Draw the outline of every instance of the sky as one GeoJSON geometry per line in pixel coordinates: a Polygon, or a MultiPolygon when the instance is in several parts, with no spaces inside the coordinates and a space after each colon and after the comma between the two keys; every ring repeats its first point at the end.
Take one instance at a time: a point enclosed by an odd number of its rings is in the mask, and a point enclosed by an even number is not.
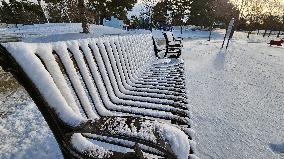
{"type": "Polygon", "coordinates": [[[130,18],[132,17],[130,16],[139,16],[139,15],[143,9],[143,4],[140,2],[138,1],[142,1],[140,0],[137,1],[139,2],[136,4],[135,5],[132,10],[133,11],[129,11],[127,17],[130,18]]]}
{"type": "MultiPolygon", "coordinates": [[[[144,0],[138,0],[137,4],[136,4],[132,10],[133,11],[128,12],[128,17],[130,18],[132,15],[139,16],[139,15],[141,12],[143,8],[143,6],[142,1],[144,0]]],[[[283,6],[284,9],[284,0],[280,0],[281,1],[281,5],[283,6]]],[[[240,0],[231,0],[232,2],[237,1],[242,1],[240,0]]],[[[159,0],[155,0],[157,1],[159,1],[159,0]]],[[[269,0],[272,1],[274,0],[269,0]]],[[[152,0],[154,1],[156,1],[154,0],[152,0]]]]}

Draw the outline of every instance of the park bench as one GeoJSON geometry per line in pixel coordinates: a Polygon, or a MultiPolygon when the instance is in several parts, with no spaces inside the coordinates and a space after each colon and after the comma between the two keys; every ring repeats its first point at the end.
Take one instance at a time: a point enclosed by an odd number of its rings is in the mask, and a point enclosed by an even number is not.
{"type": "Polygon", "coordinates": [[[156,57],[160,58],[164,58],[168,57],[173,58],[178,58],[181,54],[181,50],[180,48],[166,49],[168,47],[164,48],[163,48],[159,46],[158,45],[155,39],[154,38],[153,36],[153,41],[154,49],[156,57]]]}
{"type": "Polygon", "coordinates": [[[170,57],[176,57],[178,58],[181,54],[181,48],[183,47],[182,40],[184,40],[180,37],[175,38],[172,33],[173,32],[164,32],[163,34],[165,38],[166,42],[166,54],[170,57]]]}
{"type": "Polygon", "coordinates": [[[47,122],[55,137],[65,158],[105,158],[109,159],[136,158],[153,158],[157,157],[171,159],[197,158],[194,154],[194,142],[192,138],[194,132],[191,127],[192,123],[188,109],[185,88],[184,65],[183,60],[176,58],[156,58],[151,34],[116,36],[46,43],[26,43],[22,42],[6,43],[0,45],[0,64],[5,71],[10,72],[22,84],[36,104],[38,108],[47,122]]]}

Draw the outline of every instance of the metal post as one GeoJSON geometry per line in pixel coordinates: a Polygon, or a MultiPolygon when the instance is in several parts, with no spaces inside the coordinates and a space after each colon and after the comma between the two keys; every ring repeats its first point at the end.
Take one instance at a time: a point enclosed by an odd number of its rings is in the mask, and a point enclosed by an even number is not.
{"type": "Polygon", "coordinates": [[[226,47],[227,50],[229,43],[230,39],[231,41],[231,36],[233,29],[235,20],[233,17],[232,20],[230,22],[225,35],[223,43],[221,48],[225,47],[224,46],[225,40],[228,39],[226,47]]]}

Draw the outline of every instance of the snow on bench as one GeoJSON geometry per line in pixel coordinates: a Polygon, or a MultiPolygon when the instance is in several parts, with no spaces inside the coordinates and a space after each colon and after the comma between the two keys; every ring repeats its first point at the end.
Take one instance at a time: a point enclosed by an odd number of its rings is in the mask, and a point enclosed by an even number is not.
{"type": "Polygon", "coordinates": [[[4,70],[11,72],[25,88],[33,99],[47,122],[58,142],[65,158],[122,158],[128,156],[149,157],[154,155],[166,158],[175,158],[179,159],[196,158],[194,154],[194,143],[192,139],[194,132],[191,128],[190,112],[186,106],[187,102],[184,79],[184,65],[183,60],[176,58],[156,58],[151,34],[143,34],[139,35],[130,35],[67,41],[48,43],[27,43],[21,42],[0,44],[0,63],[4,70]]]}

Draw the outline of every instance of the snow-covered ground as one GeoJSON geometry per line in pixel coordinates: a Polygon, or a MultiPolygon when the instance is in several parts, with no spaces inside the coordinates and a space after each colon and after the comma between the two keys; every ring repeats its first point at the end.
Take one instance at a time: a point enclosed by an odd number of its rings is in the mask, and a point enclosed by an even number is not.
{"type": "Polygon", "coordinates": [[[210,42],[202,40],[186,41],[183,57],[186,63],[188,92],[190,107],[194,115],[194,127],[197,133],[197,155],[201,158],[219,158],[230,159],[228,158],[271,159],[284,158],[284,56],[284,47],[270,47],[264,43],[249,43],[245,40],[239,39],[234,39],[228,50],[220,50],[221,41],[217,40],[210,42]]]}
{"type": "Polygon", "coordinates": [[[42,42],[59,41],[77,39],[82,38],[97,37],[102,36],[122,34],[128,33],[124,30],[119,29],[105,26],[97,25],[90,25],[90,34],[82,34],[82,28],[80,23],[48,23],[46,24],[39,24],[19,26],[18,28],[8,28],[0,29],[0,42],[2,42],[6,40],[6,39],[11,40],[19,40],[27,42],[42,42]]]}
{"type": "MultiPolygon", "coordinates": [[[[284,64],[284,47],[270,47],[266,44],[269,39],[264,39],[260,36],[252,35],[248,41],[245,33],[236,33],[227,51],[219,49],[222,43],[223,32],[219,30],[213,33],[213,40],[210,42],[207,41],[208,32],[192,31],[185,32],[182,36],[185,37],[183,55],[186,65],[187,82],[189,102],[189,106],[193,114],[194,128],[196,132],[197,154],[201,159],[217,158],[232,159],[238,158],[259,159],[275,159],[284,158],[284,64]]],[[[21,87],[6,89],[0,89],[0,158],[63,158],[57,144],[42,116],[26,93],[21,87]]],[[[43,42],[51,40],[54,41],[57,36],[46,31],[46,35],[37,39],[43,42]]],[[[74,36],[81,37],[76,29],[75,31],[60,37],[64,40],[65,38],[74,36]]],[[[162,33],[154,30],[153,34],[158,38],[162,38],[162,33]]],[[[22,33],[15,31],[18,34],[23,34],[28,35],[28,33],[22,33]]],[[[179,31],[175,31],[175,35],[179,35],[179,31]]],[[[7,34],[12,30],[5,30],[7,34]]],[[[33,32],[37,29],[31,28],[33,32]]],[[[0,78],[2,75],[0,70],[0,78]]]]}

